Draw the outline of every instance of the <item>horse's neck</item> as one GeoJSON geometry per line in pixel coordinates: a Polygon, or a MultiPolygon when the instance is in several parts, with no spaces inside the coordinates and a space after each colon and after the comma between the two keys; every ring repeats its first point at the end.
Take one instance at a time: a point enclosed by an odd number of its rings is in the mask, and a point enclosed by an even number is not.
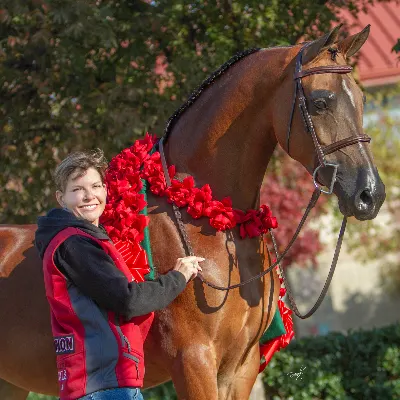
{"type": "Polygon", "coordinates": [[[217,200],[227,196],[231,197],[235,208],[245,209],[257,207],[259,190],[268,164],[277,143],[272,126],[271,96],[279,82],[278,75],[282,70],[283,55],[276,58],[277,51],[263,50],[246,57],[226,71],[222,76],[203,92],[199,98],[186,110],[176,123],[167,142],[166,150],[168,161],[177,167],[178,176],[193,175],[197,186],[209,183],[217,200]]]}

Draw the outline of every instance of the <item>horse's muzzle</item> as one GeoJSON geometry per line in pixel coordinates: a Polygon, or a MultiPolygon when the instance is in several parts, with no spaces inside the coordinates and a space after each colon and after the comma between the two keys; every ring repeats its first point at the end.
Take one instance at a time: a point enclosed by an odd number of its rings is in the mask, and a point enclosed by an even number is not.
{"type": "Polygon", "coordinates": [[[349,184],[342,180],[337,191],[337,195],[339,199],[339,207],[343,215],[348,216],[353,216],[358,220],[369,220],[375,218],[379,211],[386,197],[385,187],[376,169],[371,170],[370,168],[367,169],[359,169],[354,180],[349,184]]]}

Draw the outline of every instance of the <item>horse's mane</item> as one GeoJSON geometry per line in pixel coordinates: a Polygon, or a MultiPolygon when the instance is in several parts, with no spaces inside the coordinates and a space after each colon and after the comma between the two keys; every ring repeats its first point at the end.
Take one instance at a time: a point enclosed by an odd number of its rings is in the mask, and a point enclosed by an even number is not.
{"type": "Polygon", "coordinates": [[[247,56],[260,50],[260,48],[252,48],[238,53],[232,57],[225,63],[221,66],[207,78],[194,90],[185,103],[180,106],[168,120],[164,132],[164,139],[166,140],[171,132],[172,128],[178,119],[199,97],[203,91],[205,89],[209,86],[225,72],[233,65],[240,60],[247,56]]]}

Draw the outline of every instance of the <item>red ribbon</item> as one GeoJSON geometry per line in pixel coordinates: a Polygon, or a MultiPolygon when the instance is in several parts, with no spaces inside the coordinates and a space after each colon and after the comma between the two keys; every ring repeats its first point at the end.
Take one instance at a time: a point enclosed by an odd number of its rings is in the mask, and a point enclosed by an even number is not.
{"type": "Polygon", "coordinates": [[[118,250],[130,271],[132,275],[135,282],[144,282],[144,275],[148,274],[150,270],[148,263],[147,256],[145,250],[141,247],[139,243],[130,241],[120,241],[115,242],[115,246],[117,250],[118,250]]]}

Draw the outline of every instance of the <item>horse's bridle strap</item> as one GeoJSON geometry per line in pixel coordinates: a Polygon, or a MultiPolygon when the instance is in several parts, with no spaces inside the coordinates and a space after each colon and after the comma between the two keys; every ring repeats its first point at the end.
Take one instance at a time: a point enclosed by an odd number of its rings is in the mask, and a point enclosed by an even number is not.
{"type": "Polygon", "coordinates": [[[297,70],[294,75],[294,79],[296,79],[315,74],[333,73],[346,74],[351,72],[353,68],[350,66],[344,65],[346,66],[333,65],[335,66],[325,66],[315,67],[304,70],[297,70]]]}
{"type": "Polygon", "coordinates": [[[330,154],[342,148],[361,142],[370,142],[371,140],[370,136],[364,135],[357,135],[359,136],[354,136],[348,137],[326,146],[323,146],[322,149],[323,154],[326,155],[330,154]]]}

